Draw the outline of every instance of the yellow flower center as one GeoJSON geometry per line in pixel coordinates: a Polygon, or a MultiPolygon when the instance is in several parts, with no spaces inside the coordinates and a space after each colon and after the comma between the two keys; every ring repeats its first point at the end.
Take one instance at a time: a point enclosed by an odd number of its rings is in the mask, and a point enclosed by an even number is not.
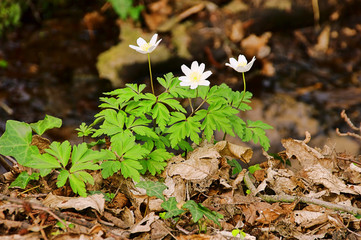
{"type": "Polygon", "coordinates": [[[237,68],[238,67],[243,67],[247,65],[247,62],[244,61],[238,62],[237,68]]]}
{"type": "Polygon", "coordinates": [[[192,72],[190,75],[190,81],[193,82],[199,82],[200,81],[200,77],[201,77],[199,73],[197,72],[192,72]]]}
{"type": "Polygon", "coordinates": [[[141,48],[143,51],[148,51],[150,47],[151,47],[149,43],[146,43],[142,45],[141,48]]]}

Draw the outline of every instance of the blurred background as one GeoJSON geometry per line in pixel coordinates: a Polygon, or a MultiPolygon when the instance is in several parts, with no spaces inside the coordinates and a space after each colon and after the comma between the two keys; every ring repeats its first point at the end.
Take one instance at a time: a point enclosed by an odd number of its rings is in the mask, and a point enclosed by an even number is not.
{"type": "MultiPolygon", "coordinates": [[[[59,130],[53,130],[47,135],[54,140],[66,140],[78,141],[75,130],[82,122],[90,123],[98,111],[99,99],[103,93],[128,83],[149,83],[149,75],[146,55],[140,54],[129,48],[128,44],[135,44],[138,37],[142,37],[148,41],[155,32],[163,39],[160,45],[151,55],[154,78],[170,72],[177,76],[181,76],[180,65],[189,64],[194,60],[205,63],[207,70],[212,70],[211,84],[226,83],[235,90],[243,91],[242,75],[223,65],[231,58],[243,53],[249,60],[255,55],[257,59],[252,69],[246,73],[247,90],[253,92],[252,111],[242,114],[243,119],[261,120],[276,128],[268,132],[271,142],[270,152],[282,151],[281,138],[303,139],[306,130],[312,134],[311,145],[321,147],[326,144],[351,154],[360,154],[360,142],[350,137],[339,137],[334,130],[339,127],[341,132],[353,131],[339,115],[344,108],[356,127],[361,125],[361,0],[213,0],[215,1],[177,0],[139,1],[131,0],[0,0],[0,135],[5,129],[6,120],[13,119],[30,123],[43,119],[46,113],[63,119],[63,127],[59,130]]],[[[238,139],[228,139],[237,143],[238,139]]],[[[260,147],[252,146],[256,151],[260,147]]]]}

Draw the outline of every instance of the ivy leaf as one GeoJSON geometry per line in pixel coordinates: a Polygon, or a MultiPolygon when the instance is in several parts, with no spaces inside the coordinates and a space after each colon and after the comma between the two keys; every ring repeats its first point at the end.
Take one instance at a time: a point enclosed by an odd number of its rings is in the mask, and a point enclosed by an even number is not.
{"type": "Polygon", "coordinates": [[[179,215],[185,212],[184,211],[184,210],[178,208],[177,206],[177,202],[175,197],[171,197],[166,201],[164,201],[161,205],[162,208],[167,211],[162,218],[165,219],[171,218],[179,215]]]}
{"type": "Polygon", "coordinates": [[[39,173],[35,173],[35,172],[30,175],[25,171],[24,171],[20,173],[14,181],[10,184],[9,188],[20,187],[18,188],[25,189],[28,184],[31,180],[38,180],[39,178],[39,173]]]}
{"type": "Polygon", "coordinates": [[[62,124],[62,120],[58,118],[48,115],[46,115],[44,119],[45,120],[39,120],[39,121],[35,123],[31,123],[30,126],[33,130],[35,132],[39,135],[42,135],[46,130],[54,128],[60,128],[62,124]]]}
{"type": "Polygon", "coordinates": [[[167,187],[164,183],[159,182],[147,181],[143,181],[136,184],[136,187],[142,188],[146,190],[146,194],[150,197],[154,196],[164,201],[165,201],[165,196],[164,198],[163,191],[168,188],[167,187]]]}
{"type": "Polygon", "coordinates": [[[194,222],[198,222],[200,218],[201,218],[204,216],[216,223],[220,228],[221,226],[218,220],[223,218],[224,216],[214,211],[212,211],[205,207],[203,205],[192,200],[188,200],[182,207],[187,209],[191,212],[192,216],[194,222]]]}
{"type": "Polygon", "coordinates": [[[0,154],[7,156],[11,156],[15,158],[20,165],[25,165],[32,160],[32,155],[40,155],[38,148],[35,146],[31,145],[32,137],[32,131],[30,126],[26,123],[12,120],[8,120],[6,123],[6,130],[0,138],[0,154]]]}
{"type": "Polygon", "coordinates": [[[147,160],[140,160],[141,165],[142,163],[143,169],[141,172],[143,174],[148,170],[153,176],[157,173],[160,174],[163,169],[167,166],[167,162],[166,161],[172,157],[172,154],[166,151],[166,149],[156,149],[148,155],[147,160]]]}

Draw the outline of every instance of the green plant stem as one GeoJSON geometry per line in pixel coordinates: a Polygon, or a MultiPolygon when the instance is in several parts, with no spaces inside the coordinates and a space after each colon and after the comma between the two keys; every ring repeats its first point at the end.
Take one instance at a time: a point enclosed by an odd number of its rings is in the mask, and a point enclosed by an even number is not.
{"type": "Polygon", "coordinates": [[[243,93],[240,103],[239,101],[239,105],[237,106],[237,110],[239,108],[243,100],[246,93],[246,84],[244,72],[242,72],[243,81],[244,87],[243,93]]]}
{"type": "Polygon", "coordinates": [[[148,55],[149,71],[150,75],[151,87],[153,95],[155,94],[154,89],[152,77],[151,64],[150,58],[150,54],[148,52],[147,56],[148,55]]]}
{"type": "MultiPolygon", "coordinates": [[[[244,87],[243,94],[241,100],[238,105],[237,108],[237,110],[240,106],[243,100],[246,93],[246,84],[244,72],[242,72],[243,81],[244,87]]],[[[223,140],[225,140],[225,139],[227,135],[228,134],[224,133],[223,140]]]]}
{"type": "Polygon", "coordinates": [[[191,116],[194,112],[194,108],[193,107],[191,98],[187,98],[189,99],[189,103],[191,108],[192,113],[191,111],[191,116]]]}

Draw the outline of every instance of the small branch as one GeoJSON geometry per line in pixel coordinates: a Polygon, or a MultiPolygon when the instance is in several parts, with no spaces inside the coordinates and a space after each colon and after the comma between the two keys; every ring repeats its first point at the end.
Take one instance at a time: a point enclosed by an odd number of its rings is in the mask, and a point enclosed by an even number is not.
{"type": "Polygon", "coordinates": [[[361,140],[361,135],[354,133],[349,132],[345,133],[341,133],[339,130],[339,128],[336,128],[336,131],[337,135],[342,136],[349,136],[357,138],[361,140]]]}
{"type": "MultiPolygon", "coordinates": [[[[361,209],[355,207],[336,204],[317,199],[312,198],[308,197],[286,195],[268,195],[256,194],[258,197],[267,202],[281,202],[292,203],[297,201],[300,202],[308,204],[313,204],[321,206],[333,210],[347,212],[354,215],[361,215],[361,209]]],[[[252,194],[256,191],[256,189],[251,180],[249,177],[248,172],[247,172],[244,177],[244,181],[247,187],[248,187],[252,194]]]]}
{"type": "Polygon", "coordinates": [[[341,115],[341,116],[344,120],[352,129],[356,131],[360,131],[361,133],[361,126],[358,128],[353,124],[351,120],[350,120],[345,112],[345,110],[343,110],[340,115],[341,115]]]}

